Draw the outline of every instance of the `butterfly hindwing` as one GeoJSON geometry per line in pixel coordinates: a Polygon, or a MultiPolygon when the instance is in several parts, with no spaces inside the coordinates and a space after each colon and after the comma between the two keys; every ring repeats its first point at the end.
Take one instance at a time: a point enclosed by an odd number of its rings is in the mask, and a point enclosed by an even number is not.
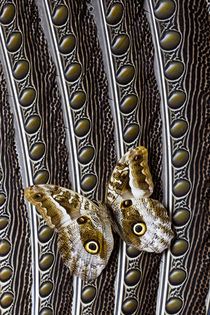
{"type": "Polygon", "coordinates": [[[171,228],[171,223],[166,210],[161,203],[155,200],[148,198],[138,198],[124,199],[120,196],[114,200],[111,207],[109,207],[114,225],[115,230],[126,243],[133,246],[139,250],[143,251],[160,253],[164,250],[169,247],[171,241],[174,236],[173,232],[171,228]]]}
{"type": "Polygon", "coordinates": [[[64,262],[70,269],[71,273],[83,279],[89,280],[98,277],[101,272],[105,267],[107,263],[113,248],[113,239],[110,222],[107,218],[100,214],[100,209],[92,202],[83,196],[66,188],[54,185],[35,185],[26,189],[25,196],[29,202],[36,206],[46,223],[58,233],[58,248],[63,258],[64,262]]]}

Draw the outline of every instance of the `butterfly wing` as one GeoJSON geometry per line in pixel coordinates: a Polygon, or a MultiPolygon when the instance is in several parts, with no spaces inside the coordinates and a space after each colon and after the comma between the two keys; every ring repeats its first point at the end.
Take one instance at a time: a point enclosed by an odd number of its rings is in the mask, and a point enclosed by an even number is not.
{"type": "Polygon", "coordinates": [[[171,227],[171,223],[166,210],[160,202],[147,198],[153,193],[153,184],[148,165],[148,153],[146,148],[141,146],[134,149],[129,150],[119,161],[114,169],[109,183],[107,188],[106,197],[106,203],[109,210],[112,223],[114,229],[126,243],[135,247],[140,250],[159,253],[170,246],[170,242],[174,235],[171,227]]]}
{"type": "Polygon", "coordinates": [[[118,198],[114,200],[111,207],[109,207],[114,222],[114,226],[116,231],[127,244],[133,246],[139,250],[143,250],[143,251],[160,253],[164,250],[169,247],[174,234],[171,228],[171,223],[166,210],[160,202],[149,198],[132,198],[126,200],[119,196],[118,198]]]}
{"type": "Polygon", "coordinates": [[[48,225],[58,233],[58,248],[63,258],[64,262],[69,268],[71,273],[85,280],[94,279],[98,277],[107,264],[113,248],[113,239],[110,222],[102,215],[100,215],[100,209],[92,202],[83,196],[71,190],[58,186],[57,185],[45,185],[37,185],[29,187],[25,190],[25,196],[29,202],[35,206],[48,225]]]}
{"type": "Polygon", "coordinates": [[[140,146],[130,150],[119,160],[114,169],[111,176],[108,186],[106,196],[106,198],[110,204],[116,197],[120,195],[123,199],[132,198],[139,198],[148,197],[152,194],[153,190],[153,186],[152,177],[148,165],[148,152],[146,148],[142,146],[140,146]]]}

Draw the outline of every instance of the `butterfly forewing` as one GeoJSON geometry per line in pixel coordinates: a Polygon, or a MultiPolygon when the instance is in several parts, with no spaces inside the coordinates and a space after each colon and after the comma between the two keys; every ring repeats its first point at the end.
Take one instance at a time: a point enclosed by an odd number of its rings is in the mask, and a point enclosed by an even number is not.
{"type": "Polygon", "coordinates": [[[133,197],[137,198],[148,197],[153,193],[153,183],[151,174],[149,169],[148,162],[148,152],[146,148],[141,146],[138,147],[127,152],[129,153],[128,154],[129,176],[129,185],[130,185],[133,197]]]}
{"type": "Polygon", "coordinates": [[[110,222],[104,216],[100,214],[100,209],[92,202],[83,196],[75,192],[65,188],[54,185],[35,185],[26,189],[25,193],[25,197],[36,207],[43,218],[52,229],[53,227],[58,234],[58,248],[63,258],[64,262],[70,269],[73,274],[83,279],[89,280],[98,277],[101,271],[105,268],[113,248],[113,239],[110,222]]]}
{"type": "Polygon", "coordinates": [[[118,162],[113,171],[107,188],[106,198],[109,204],[120,195],[123,199],[148,197],[152,194],[153,190],[153,184],[152,179],[148,165],[148,150],[144,147],[140,146],[136,148],[129,150],[118,162]]]}

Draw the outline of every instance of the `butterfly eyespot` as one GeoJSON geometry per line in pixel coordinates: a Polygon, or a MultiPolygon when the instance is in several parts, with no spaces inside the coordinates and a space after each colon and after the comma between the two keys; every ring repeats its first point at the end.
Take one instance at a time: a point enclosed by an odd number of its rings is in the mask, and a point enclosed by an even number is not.
{"type": "Polygon", "coordinates": [[[130,200],[123,200],[120,204],[120,208],[126,208],[132,206],[132,201],[130,200]]]}
{"type": "Polygon", "coordinates": [[[90,219],[86,216],[82,216],[78,218],[77,221],[77,222],[79,225],[84,224],[90,219]]]}
{"type": "Polygon", "coordinates": [[[42,194],[38,193],[36,193],[35,195],[34,193],[34,198],[37,199],[38,199],[42,198],[42,194]]]}
{"type": "Polygon", "coordinates": [[[88,253],[93,254],[97,254],[99,251],[99,246],[97,242],[95,241],[90,241],[85,244],[85,249],[88,253]]]}
{"type": "Polygon", "coordinates": [[[146,231],[146,227],[145,223],[141,222],[137,222],[139,223],[134,224],[133,229],[134,234],[138,236],[140,236],[144,235],[146,231]]]}

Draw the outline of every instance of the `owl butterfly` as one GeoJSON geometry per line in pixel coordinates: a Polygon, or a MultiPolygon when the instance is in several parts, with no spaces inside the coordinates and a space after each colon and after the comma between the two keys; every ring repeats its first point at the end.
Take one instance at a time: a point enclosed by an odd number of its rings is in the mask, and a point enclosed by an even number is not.
{"type": "Polygon", "coordinates": [[[29,202],[36,206],[39,212],[48,225],[58,233],[58,248],[63,258],[64,263],[69,267],[71,273],[85,280],[94,279],[98,277],[107,264],[114,245],[112,231],[112,227],[127,244],[131,245],[139,250],[160,253],[170,246],[170,242],[174,235],[171,228],[171,224],[166,210],[160,202],[147,198],[153,193],[153,184],[148,165],[148,153],[146,148],[141,146],[134,149],[129,150],[118,162],[113,171],[106,190],[105,205],[98,206],[83,196],[71,190],[59,186],[46,184],[29,187],[25,190],[25,196],[29,202]]]}

